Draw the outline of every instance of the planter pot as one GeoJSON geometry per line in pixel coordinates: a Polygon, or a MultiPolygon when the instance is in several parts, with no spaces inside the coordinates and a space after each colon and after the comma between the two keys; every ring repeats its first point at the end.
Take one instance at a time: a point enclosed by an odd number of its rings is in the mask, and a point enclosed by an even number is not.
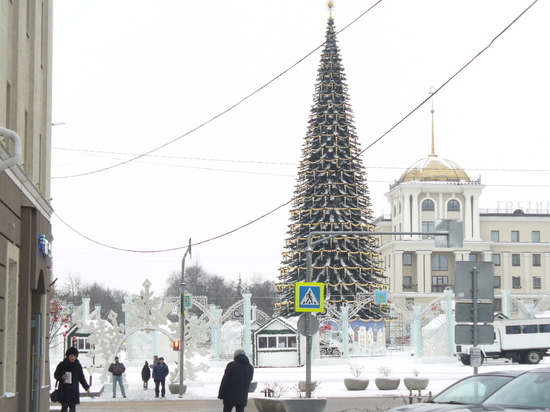
{"type": "Polygon", "coordinates": [[[344,382],[345,387],[349,390],[364,390],[368,387],[369,381],[368,379],[352,378],[346,378],[345,377],[344,382]]]}
{"type": "MultiPolygon", "coordinates": [[[[168,386],[168,389],[171,394],[174,394],[179,395],[179,383],[175,382],[174,383],[170,383],[168,386]]],[[[185,393],[187,388],[187,386],[185,383],[183,386],[183,393],[185,393]]]]}
{"type": "Polygon", "coordinates": [[[284,404],[282,399],[276,398],[254,398],[254,404],[258,412],[285,412],[284,404]]]}
{"type": "Polygon", "coordinates": [[[326,409],[327,398],[295,398],[293,399],[284,399],[283,401],[285,412],[302,412],[306,411],[311,412],[322,412],[326,409]]]}
{"type": "Polygon", "coordinates": [[[429,383],[429,379],[427,378],[412,377],[408,378],[404,378],[404,383],[407,389],[412,390],[422,390],[426,389],[429,383]]]}
{"type": "Polygon", "coordinates": [[[257,381],[251,381],[248,392],[251,393],[255,391],[257,389],[258,383],[257,381]]]}
{"type": "Polygon", "coordinates": [[[398,388],[400,383],[400,378],[381,377],[375,379],[375,383],[378,389],[381,390],[394,390],[398,388]]]}

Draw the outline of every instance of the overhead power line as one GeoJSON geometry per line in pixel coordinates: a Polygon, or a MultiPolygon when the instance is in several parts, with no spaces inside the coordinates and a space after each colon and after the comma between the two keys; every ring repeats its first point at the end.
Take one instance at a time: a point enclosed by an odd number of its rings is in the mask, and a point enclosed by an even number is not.
{"type": "MultiPolygon", "coordinates": [[[[134,250],[115,247],[94,240],[79,232],[68,224],[54,212],[61,222],[76,233],[88,240],[104,247],[121,251],[137,253],[158,253],[186,249],[186,248],[203,244],[225,237],[253,224],[274,213],[294,201],[295,197],[258,217],[233,229],[211,238],[188,245],[159,250],[134,250]]],[[[506,31],[522,17],[539,0],[535,0],[498,34],[488,44],[438,88],[429,97],[425,99],[378,138],[358,154],[360,155],[387,136],[393,130],[421,107],[443,88],[447,85],[466,68],[483,53],[490,48],[493,43],[506,31]]],[[[184,137],[195,131],[231,110],[276,80],[294,67],[325,44],[323,43],[282,73],[226,110],[181,136],[157,148],[128,160],[120,163],[100,170],[67,177],[75,177],[107,170],[133,161],[148,155],[171,143],[184,137]]],[[[353,21],[338,32],[338,34],[355,22],[383,0],[380,0],[353,21]]]]}

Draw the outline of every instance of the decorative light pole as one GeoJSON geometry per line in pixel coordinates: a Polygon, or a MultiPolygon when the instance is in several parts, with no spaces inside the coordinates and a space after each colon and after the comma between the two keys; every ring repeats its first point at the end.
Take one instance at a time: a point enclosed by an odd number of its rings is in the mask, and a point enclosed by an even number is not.
{"type": "Polygon", "coordinates": [[[188,247],[184,254],[182,261],[182,268],[180,286],[180,345],[179,368],[179,398],[183,398],[184,367],[185,339],[185,280],[184,276],[185,272],[185,262],[187,255],[191,258],[191,239],[190,237],[188,247]]]}

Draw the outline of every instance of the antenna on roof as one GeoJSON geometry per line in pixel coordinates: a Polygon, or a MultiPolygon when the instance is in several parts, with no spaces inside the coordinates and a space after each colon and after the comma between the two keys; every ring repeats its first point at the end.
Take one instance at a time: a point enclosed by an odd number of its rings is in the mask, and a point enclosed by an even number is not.
{"type": "Polygon", "coordinates": [[[430,86],[428,94],[432,95],[431,100],[432,129],[431,138],[431,152],[430,156],[437,156],[435,153],[435,137],[434,116],[434,108],[433,99],[434,87],[430,86]]]}

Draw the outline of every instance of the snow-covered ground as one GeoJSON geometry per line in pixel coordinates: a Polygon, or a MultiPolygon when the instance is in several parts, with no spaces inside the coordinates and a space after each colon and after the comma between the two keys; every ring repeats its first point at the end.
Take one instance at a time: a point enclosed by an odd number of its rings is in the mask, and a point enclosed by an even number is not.
{"type": "MultiPolygon", "coordinates": [[[[312,381],[320,381],[320,387],[315,391],[314,396],[323,397],[405,396],[409,394],[403,383],[403,378],[411,376],[415,370],[419,372],[419,376],[429,378],[430,382],[425,394],[431,391],[434,395],[457,380],[472,374],[474,368],[462,365],[456,358],[440,357],[436,358],[426,357],[418,359],[405,352],[390,352],[384,357],[362,357],[347,359],[324,359],[314,360],[312,367],[312,381]],[[363,366],[361,377],[369,379],[369,387],[364,391],[348,391],[343,384],[344,377],[352,377],[349,367],[350,363],[363,366]],[[379,391],[373,380],[380,375],[377,370],[380,366],[391,367],[391,376],[402,378],[400,386],[396,391],[379,391]]],[[[306,366],[294,368],[255,368],[254,380],[259,383],[256,391],[250,394],[250,398],[264,396],[261,392],[265,384],[277,382],[290,388],[285,396],[292,397],[296,396],[296,392],[292,387],[296,386],[299,380],[306,380],[306,366]]],[[[219,386],[227,361],[209,361],[210,367],[207,372],[199,372],[196,382],[189,382],[184,397],[188,399],[216,399],[219,386]]],[[[141,370],[145,360],[124,362],[127,369],[125,375],[127,387],[127,399],[136,400],[152,400],[154,396],[154,383],[149,381],[149,390],[142,389],[141,370]]],[[[522,365],[500,360],[492,360],[480,367],[479,372],[514,369],[525,370],[541,367],[550,367],[550,359],[546,358],[538,365],[522,365]]],[[[97,398],[82,398],[82,402],[91,402],[112,401],[112,384],[108,382],[101,397],[97,398]]],[[[94,376],[92,391],[99,391],[101,387],[98,377],[94,376]]],[[[116,401],[125,402],[118,387],[116,401]]],[[[52,370],[61,359],[51,359],[52,370]]],[[[168,387],[166,397],[176,399],[178,395],[169,394],[168,387]]],[[[177,365],[168,363],[171,370],[177,365]]]]}

